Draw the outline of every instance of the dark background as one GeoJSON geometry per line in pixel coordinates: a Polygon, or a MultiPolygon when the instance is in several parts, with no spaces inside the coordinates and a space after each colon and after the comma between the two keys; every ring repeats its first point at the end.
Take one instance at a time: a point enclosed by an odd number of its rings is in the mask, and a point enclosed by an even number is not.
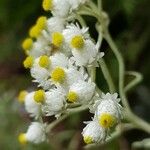
{"type": "MultiPolygon", "coordinates": [[[[28,30],[35,22],[37,17],[41,15],[49,15],[42,10],[41,4],[42,0],[0,0],[0,150],[17,150],[24,149],[28,150],[65,149],[72,149],[76,150],[80,148],[83,143],[80,133],[84,126],[82,122],[84,120],[90,120],[89,113],[86,112],[79,115],[73,115],[55,129],[49,144],[45,143],[37,146],[29,144],[25,147],[20,146],[17,140],[18,133],[26,130],[29,124],[32,119],[25,113],[23,106],[18,103],[15,97],[20,90],[30,88],[34,85],[31,82],[31,78],[28,71],[23,69],[22,62],[25,56],[21,47],[21,42],[28,34],[28,30]]],[[[150,79],[150,36],[150,4],[149,0],[103,0],[104,10],[108,12],[111,20],[110,25],[110,31],[123,56],[125,60],[127,70],[135,70],[141,72],[144,77],[143,81],[135,88],[128,93],[129,101],[133,111],[139,116],[150,122],[150,79]]],[[[149,135],[144,132],[139,130],[132,130],[132,131],[124,133],[120,138],[115,140],[108,145],[103,147],[103,149],[110,150],[126,150],[131,149],[131,143],[134,141],[140,140],[149,135]]],[[[112,73],[115,80],[117,81],[118,76],[116,67],[117,63],[115,58],[112,54],[107,44],[104,42],[102,46],[102,51],[104,51],[106,55],[106,61],[112,73]]],[[[107,91],[107,87],[100,70],[98,68],[97,73],[97,84],[105,91],[107,91]]],[[[96,39],[97,33],[93,27],[95,20],[89,17],[85,17],[87,23],[90,27],[91,36],[96,39]]]]}

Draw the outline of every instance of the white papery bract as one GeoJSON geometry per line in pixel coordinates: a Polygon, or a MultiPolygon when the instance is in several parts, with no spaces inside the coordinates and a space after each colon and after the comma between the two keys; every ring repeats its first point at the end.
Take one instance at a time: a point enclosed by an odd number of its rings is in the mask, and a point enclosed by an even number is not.
{"type": "Polygon", "coordinates": [[[62,32],[65,26],[65,19],[58,17],[52,17],[48,19],[47,22],[47,29],[49,33],[50,34],[56,32],[62,32]]]}
{"type": "Polygon", "coordinates": [[[69,5],[68,0],[52,0],[52,6],[53,4],[52,9],[52,13],[54,16],[58,16],[63,18],[68,17],[70,10],[70,3],[69,5]]]}
{"type": "Polygon", "coordinates": [[[85,40],[85,43],[82,49],[75,49],[77,48],[72,49],[73,58],[75,61],[77,66],[94,66],[96,65],[97,67],[97,61],[104,56],[104,53],[102,52],[100,53],[96,47],[96,45],[90,40],[85,40]]]}
{"type": "Polygon", "coordinates": [[[24,103],[25,103],[25,107],[26,111],[30,114],[31,117],[35,117],[36,118],[40,116],[41,112],[41,105],[40,104],[35,102],[34,99],[34,92],[30,92],[32,93],[28,93],[25,98],[24,103]]]}
{"type": "Polygon", "coordinates": [[[99,125],[98,121],[96,120],[95,120],[88,122],[88,123],[85,128],[84,128],[82,133],[84,140],[85,143],[88,144],[96,142],[96,143],[104,141],[106,137],[106,133],[105,129],[100,126],[99,125]]]}
{"type": "Polygon", "coordinates": [[[38,40],[34,42],[33,45],[32,49],[28,50],[27,53],[29,55],[34,57],[35,58],[36,58],[42,55],[50,55],[51,51],[51,49],[49,45],[48,46],[49,42],[45,39],[41,39],[43,38],[41,37],[37,39],[38,40]]]}
{"type": "Polygon", "coordinates": [[[65,97],[65,93],[63,93],[63,91],[59,89],[55,89],[51,90],[47,92],[45,92],[45,101],[43,105],[42,106],[42,110],[46,116],[50,116],[55,115],[57,117],[61,114],[61,110],[62,111],[64,107],[66,102],[65,97]]]}
{"type": "Polygon", "coordinates": [[[92,81],[87,82],[80,80],[79,81],[75,83],[70,87],[68,95],[70,93],[74,93],[74,96],[75,94],[77,99],[75,99],[76,101],[74,102],[84,103],[82,104],[86,103],[90,103],[88,102],[92,101],[92,98],[95,92],[95,83],[91,82],[92,81]]]}
{"type": "Polygon", "coordinates": [[[58,53],[60,52],[53,54],[55,55],[50,56],[51,64],[51,70],[56,69],[54,68],[59,67],[68,68],[69,62],[68,56],[67,58],[63,53],[58,53]]]}
{"type": "Polygon", "coordinates": [[[45,129],[46,125],[38,122],[32,122],[27,131],[25,134],[26,140],[33,143],[37,144],[45,141],[46,139],[46,134],[45,129]]]}

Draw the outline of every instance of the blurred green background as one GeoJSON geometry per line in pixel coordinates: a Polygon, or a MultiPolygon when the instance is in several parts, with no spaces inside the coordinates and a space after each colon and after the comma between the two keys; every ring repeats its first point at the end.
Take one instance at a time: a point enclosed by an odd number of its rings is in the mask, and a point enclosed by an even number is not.
{"type": "MultiPolygon", "coordinates": [[[[58,126],[57,127],[52,134],[50,140],[50,144],[44,143],[36,146],[36,145],[29,144],[25,147],[20,146],[17,140],[17,136],[19,132],[25,132],[28,126],[32,120],[26,113],[23,106],[19,104],[15,98],[19,90],[31,88],[34,86],[31,82],[31,78],[28,71],[23,69],[22,62],[25,56],[21,48],[21,42],[28,34],[28,29],[36,20],[39,15],[48,15],[41,9],[41,4],[42,0],[0,0],[0,150],[18,150],[22,149],[27,150],[45,150],[49,149],[56,150],[65,149],[75,150],[82,149],[83,142],[80,133],[84,126],[82,121],[89,120],[91,116],[86,112],[72,116],[58,126]]],[[[125,60],[127,70],[135,70],[141,72],[145,78],[142,83],[132,90],[129,94],[129,102],[134,112],[139,116],[150,122],[150,79],[150,49],[149,51],[150,43],[150,18],[149,20],[150,12],[150,0],[103,0],[104,8],[109,14],[111,20],[110,27],[110,31],[118,46],[125,60]]],[[[139,130],[132,130],[132,131],[124,133],[120,138],[115,140],[109,144],[102,147],[102,149],[111,150],[131,150],[131,143],[149,136],[149,135],[139,130]]],[[[102,51],[106,52],[106,61],[112,72],[114,78],[117,78],[116,69],[117,61],[110,51],[105,41],[102,46],[103,47],[102,51]]],[[[103,77],[100,70],[97,70],[98,77],[97,80],[97,84],[105,90],[103,91],[107,91],[103,77]]],[[[89,26],[92,26],[95,21],[93,18],[85,17],[86,20],[89,26]]],[[[98,35],[95,30],[91,28],[91,34],[94,38],[98,35]]]]}

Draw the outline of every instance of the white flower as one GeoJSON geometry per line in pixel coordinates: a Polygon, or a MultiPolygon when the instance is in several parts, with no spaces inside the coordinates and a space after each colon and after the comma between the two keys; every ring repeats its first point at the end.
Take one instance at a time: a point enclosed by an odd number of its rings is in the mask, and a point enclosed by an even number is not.
{"type": "Polygon", "coordinates": [[[70,11],[70,5],[68,1],[69,0],[43,0],[43,8],[45,11],[49,11],[51,10],[53,15],[56,16],[63,17],[61,18],[66,17],[67,17],[70,11]]]}
{"type": "Polygon", "coordinates": [[[85,79],[87,76],[83,74],[83,72],[78,71],[77,68],[69,67],[68,69],[61,67],[56,67],[51,73],[51,79],[50,79],[52,83],[53,84],[57,86],[61,86],[65,89],[68,90],[71,85],[76,82],[80,80],[85,80],[85,79]]]}
{"type": "Polygon", "coordinates": [[[34,42],[33,45],[32,49],[28,50],[27,53],[29,55],[34,57],[35,58],[36,58],[42,55],[46,55],[44,54],[50,55],[51,51],[50,49],[51,49],[49,45],[48,47],[48,43],[47,40],[43,39],[41,37],[37,39],[38,40],[34,42]]]}
{"type": "Polygon", "coordinates": [[[96,105],[95,116],[96,117],[98,118],[99,122],[100,125],[105,128],[109,128],[113,126],[115,124],[119,122],[122,116],[122,108],[120,104],[119,103],[120,99],[116,98],[118,97],[118,94],[117,93],[113,94],[108,93],[105,95],[106,94],[102,94],[102,98],[98,101],[97,101],[95,105],[96,105]]]}
{"type": "Polygon", "coordinates": [[[32,93],[28,93],[25,97],[25,102],[24,100],[25,106],[26,111],[31,115],[29,116],[35,117],[36,117],[36,118],[40,116],[41,110],[41,105],[35,102],[34,99],[34,92],[30,92],[32,93]]]}
{"type": "Polygon", "coordinates": [[[79,36],[83,37],[84,39],[88,39],[89,38],[89,34],[86,32],[88,32],[88,28],[83,28],[81,29],[78,24],[74,25],[76,24],[71,24],[65,27],[67,28],[63,30],[63,34],[66,42],[71,46],[71,42],[74,37],[79,36]]]}
{"type": "MultiPolygon", "coordinates": [[[[48,69],[47,67],[49,66],[43,66],[42,68],[39,64],[40,60],[44,57],[42,56],[34,60],[34,63],[30,70],[31,75],[35,80],[32,81],[39,83],[39,86],[43,87],[45,89],[49,89],[51,86],[51,84],[49,80],[48,80],[50,76],[50,74],[48,69]]],[[[50,63],[50,59],[48,63],[48,61],[44,63],[47,63],[47,65],[51,64],[50,63]]],[[[45,57],[47,58],[46,55],[45,57]]]]}
{"type": "Polygon", "coordinates": [[[78,9],[79,6],[84,4],[84,3],[88,1],[89,0],[69,0],[70,6],[71,4],[71,9],[74,10],[78,9]]]}
{"type": "Polygon", "coordinates": [[[73,48],[72,51],[73,56],[76,63],[76,65],[81,66],[90,66],[95,63],[102,57],[103,57],[104,53],[101,52],[100,54],[98,51],[98,49],[97,49],[95,44],[90,40],[86,40],[85,39],[83,48],[79,49],[73,48]]]}
{"type": "Polygon", "coordinates": [[[50,91],[46,92],[45,93],[45,101],[43,105],[42,106],[42,111],[48,116],[55,115],[57,117],[60,115],[62,110],[63,110],[65,102],[65,94],[59,89],[51,89],[50,91]]]}
{"type": "Polygon", "coordinates": [[[99,125],[98,121],[96,120],[95,120],[88,122],[88,123],[85,128],[84,128],[82,133],[84,140],[85,143],[87,144],[96,143],[104,141],[106,137],[106,133],[105,129],[104,129],[100,126],[99,125]]]}
{"type": "Polygon", "coordinates": [[[95,83],[91,82],[92,81],[87,82],[80,80],[76,82],[70,87],[67,97],[69,102],[74,102],[87,103],[91,101],[93,96],[94,96],[95,90],[95,83]]]}
{"type": "Polygon", "coordinates": [[[63,18],[59,17],[52,17],[48,19],[47,22],[47,29],[49,33],[60,32],[62,32],[64,28],[65,24],[65,20],[63,18]]]}
{"type": "Polygon", "coordinates": [[[55,53],[55,54],[49,57],[45,55],[39,57],[35,59],[33,64],[30,70],[31,74],[31,75],[35,80],[32,81],[39,83],[39,86],[43,87],[46,90],[50,88],[51,86],[51,81],[49,80],[51,71],[57,67],[59,66],[60,67],[65,67],[65,69],[68,65],[68,58],[62,53],[55,53]]]}
{"type": "Polygon", "coordinates": [[[54,55],[50,56],[51,64],[51,70],[52,70],[57,67],[61,67],[66,68],[68,67],[68,62],[69,64],[68,60],[69,61],[67,57],[62,53],[55,53],[54,55]]]}
{"type": "Polygon", "coordinates": [[[37,144],[45,141],[46,140],[45,125],[38,122],[32,122],[32,123],[29,127],[26,133],[25,134],[26,140],[33,143],[37,144]]]}

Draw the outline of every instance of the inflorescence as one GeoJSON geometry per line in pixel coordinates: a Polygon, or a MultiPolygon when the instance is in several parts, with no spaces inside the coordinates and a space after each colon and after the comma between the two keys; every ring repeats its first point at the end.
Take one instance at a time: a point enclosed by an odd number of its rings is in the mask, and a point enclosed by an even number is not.
{"type": "Polygon", "coordinates": [[[26,133],[21,133],[18,138],[19,142],[23,144],[27,142],[39,143],[47,140],[47,130],[48,124],[38,121],[43,116],[55,116],[57,120],[67,111],[70,104],[79,104],[76,106],[89,106],[89,110],[93,115],[92,121],[86,122],[86,125],[82,133],[84,142],[88,144],[93,143],[104,142],[113,128],[120,122],[122,115],[122,108],[119,102],[120,100],[117,93],[112,94],[108,93],[104,94],[99,94],[96,90],[96,85],[94,81],[91,77],[88,71],[99,66],[100,59],[104,56],[104,52],[99,52],[99,41],[95,42],[90,36],[87,27],[83,27],[75,22],[76,16],[76,12],[84,5],[88,4],[88,0],[43,0],[42,6],[44,10],[52,13],[52,17],[48,18],[44,16],[39,17],[34,25],[29,31],[29,36],[23,41],[22,46],[27,56],[23,63],[24,67],[30,70],[31,75],[36,83],[38,84],[39,89],[31,92],[25,91],[21,91],[17,99],[22,103],[24,103],[26,111],[36,120],[32,122],[26,133]]]}

